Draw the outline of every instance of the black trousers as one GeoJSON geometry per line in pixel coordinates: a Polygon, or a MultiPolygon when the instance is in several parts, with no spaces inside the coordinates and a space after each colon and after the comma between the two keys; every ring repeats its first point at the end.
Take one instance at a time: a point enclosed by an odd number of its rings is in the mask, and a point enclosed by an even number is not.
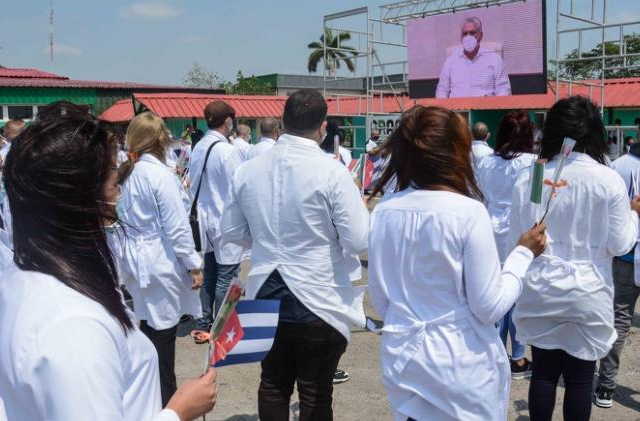
{"type": "Polygon", "coordinates": [[[140,324],[140,329],[150,340],[153,344],[158,354],[160,382],[161,387],[162,403],[164,408],[177,389],[177,385],[175,373],[175,348],[177,332],[177,325],[171,328],[162,330],[156,330],[151,327],[143,320],[140,324]]]}
{"type": "Polygon", "coordinates": [[[335,329],[322,320],[306,323],[279,323],[273,347],[262,363],[261,383],[258,394],[259,417],[261,421],[288,421],[290,399],[296,381],[299,392],[300,410],[299,421],[329,421],[333,420],[332,405],[333,379],[339,360],[346,349],[346,339],[335,329]]]}
{"type": "Polygon", "coordinates": [[[592,387],[596,361],[590,361],[582,360],[572,356],[561,350],[545,350],[532,346],[532,377],[529,392],[529,409],[531,421],[551,421],[556,399],[556,389],[559,378],[562,374],[565,385],[565,392],[563,406],[564,421],[588,421],[590,417],[592,401],[592,387]]]}

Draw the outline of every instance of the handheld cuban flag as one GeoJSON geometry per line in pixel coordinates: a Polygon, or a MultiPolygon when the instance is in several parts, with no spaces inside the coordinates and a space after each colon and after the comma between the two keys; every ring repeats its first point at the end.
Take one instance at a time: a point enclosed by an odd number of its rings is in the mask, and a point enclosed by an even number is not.
{"type": "Polygon", "coordinates": [[[273,344],[278,324],[280,300],[241,300],[237,304],[233,313],[227,322],[215,344],[212,355],[211,364],[217,367],[221,366],[259,362],[265,358],[273,344]],[[218,348],[222,348],[219,353],[218,348]]]}

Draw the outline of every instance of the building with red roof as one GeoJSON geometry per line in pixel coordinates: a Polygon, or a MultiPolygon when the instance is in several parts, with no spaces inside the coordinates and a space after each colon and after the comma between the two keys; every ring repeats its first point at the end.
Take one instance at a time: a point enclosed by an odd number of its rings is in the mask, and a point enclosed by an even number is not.
{"type": "Polygon", "coordinates": [[[142,83],[76,80],[68,77],[36,69],[26,68],[9,68],[0,66],[0,127],[9,119],[16,118],[28,120],[37,114],[38,107],[59,100],[68,100],[76,103],[90,106],[93,112],[99,114],[119,100],[130,97],[134,92],[141,93],[190,93],[211,94],[224,92],[216,89],[191,88],[180,86],[146,84],[142,83]]]}

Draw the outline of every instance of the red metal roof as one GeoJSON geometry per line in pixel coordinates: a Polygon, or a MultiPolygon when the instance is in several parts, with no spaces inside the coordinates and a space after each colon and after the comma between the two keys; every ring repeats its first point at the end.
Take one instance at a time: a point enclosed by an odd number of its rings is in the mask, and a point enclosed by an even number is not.
{"type": "Polygon", "coordinates": [[[99,118],[106,121],[116,123],[127,122],[131,120],[134,115],[134,111],[131,99],[123,99],[125,100],[120,100],[115,103],[101,114],[99,118]]]}
{"type": "MultiPolygon", "coordinates": [[[[485,97],[440,99],[434,98],[413,100],[408,97],[393,98],[393,96],[381,97],[374,97],[370,104],[370,113],[396,113],[407,109],[416,104],[427,106],[439,106],[457,111],[480,110],[539,109],[548,109],[556,102],[555,89],[555,82],[550,82],[547,94],[525,95],[516,95],[504,97],[485,97]]],[[[640,78],[627,78],[623,79],[610,79],[606,81],[605,96],[605,106],[610,107],[640,107],[640,78]]],[[[344,115],[348,116],[366,114],[366,99],[361,97],[328,98],[330,115],[344,115]]],[[[590,98],[599,105],[601,97],[600,88],[595,86],[591,87],[583,85],[560,83],[560,98],[572,95],[582,95],[590,98]]],[[[582,81],[594,85],[601,81],[582,81]]]]}
{"type": "MultiPolygon", "coordinates": [[[[239,118],[281,117],[286,97],[278,96],[247,96],[165,93],[157,94],[134,94],[135,99],[163,118],[181,118],[202,117],[203,108],[211,101],[222,100],[230,104],[236,111],[239,118]]],[[[383,114],[398,113],[416,104],[427,106],[439,106],[457,111],[480,110],[500,110],[519,109],[540,110],[549,109],[555,102],[555,83],[550,83],[547,94],[529,95],[518,95],[503,97],[455,98],[449,99],[421,99],[415,100],[408,97],[375,97],[370,104],[370,112],[383,114]]],[[[607,107],[632,108],[640,108],[640,78],[628,78],[607,80],[605,92],[605,103],[607,107]]],[[[363,97],[327,98],[330,116],[353,116],[366,114],[367,100],[363,97]]],[[[133,116],[133,108],[130,100],[123,100],[116,103],[102,114],[101,118],[109,121],[120,122],[129,121],[133,116]]],[[[560,84],[560,98],[578,94],[589,97],[596,103],[600,103],[600,88],[577,85],[560,84]]]]}
{"type": "Polygon", "coordinates": [[[169,85],[161,85],[130,82],[92,81],[70,79],[70,78],[35,69],[11,68],[0,67],[0,87],[32,87],[55,88],[87,88],[110,89],[150,89],[179,90],[188,92],[208,90],[201,88],[190,88],[181,86],[169,85]]]}
{"type": "MultiPolygon", "coordinates": [[[[287,97],[277,96],[250,96],[228,95],[189,94],[175,93],[161,93],[159,94],[134,94],[135,100],[139,102],[163,118],[202,118],[205,106],[212,101],[221,100],[226,102],[236,110],[236,117],[247,118],[281,117],[287,97]]],[[[133,116],[133,107],[130,100],[123,100],[118,102],[101,114],[100,118],[108,121],[117,122],[129,121],[133,116]]]]}
{"type": "Polygon", "coordinates": [[[25,68],[12,68],[0,67],[0,78],[28,78],[51,79],[58,79],[65,80],[69,78],[61,76],[51,73],[42,71],[37,69],[25,68]]]}

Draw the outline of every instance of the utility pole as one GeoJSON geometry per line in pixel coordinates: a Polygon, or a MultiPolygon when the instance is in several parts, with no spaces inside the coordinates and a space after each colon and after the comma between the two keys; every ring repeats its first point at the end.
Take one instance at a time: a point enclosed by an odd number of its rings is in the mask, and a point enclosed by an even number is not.
{"type": "Polygon", "coordinates": [[[53,0],[50,0],[50,4],[49,25],[50,29],[49,36],[50,60],[53,64],[54,58],[54,17],[53,0]]]}

